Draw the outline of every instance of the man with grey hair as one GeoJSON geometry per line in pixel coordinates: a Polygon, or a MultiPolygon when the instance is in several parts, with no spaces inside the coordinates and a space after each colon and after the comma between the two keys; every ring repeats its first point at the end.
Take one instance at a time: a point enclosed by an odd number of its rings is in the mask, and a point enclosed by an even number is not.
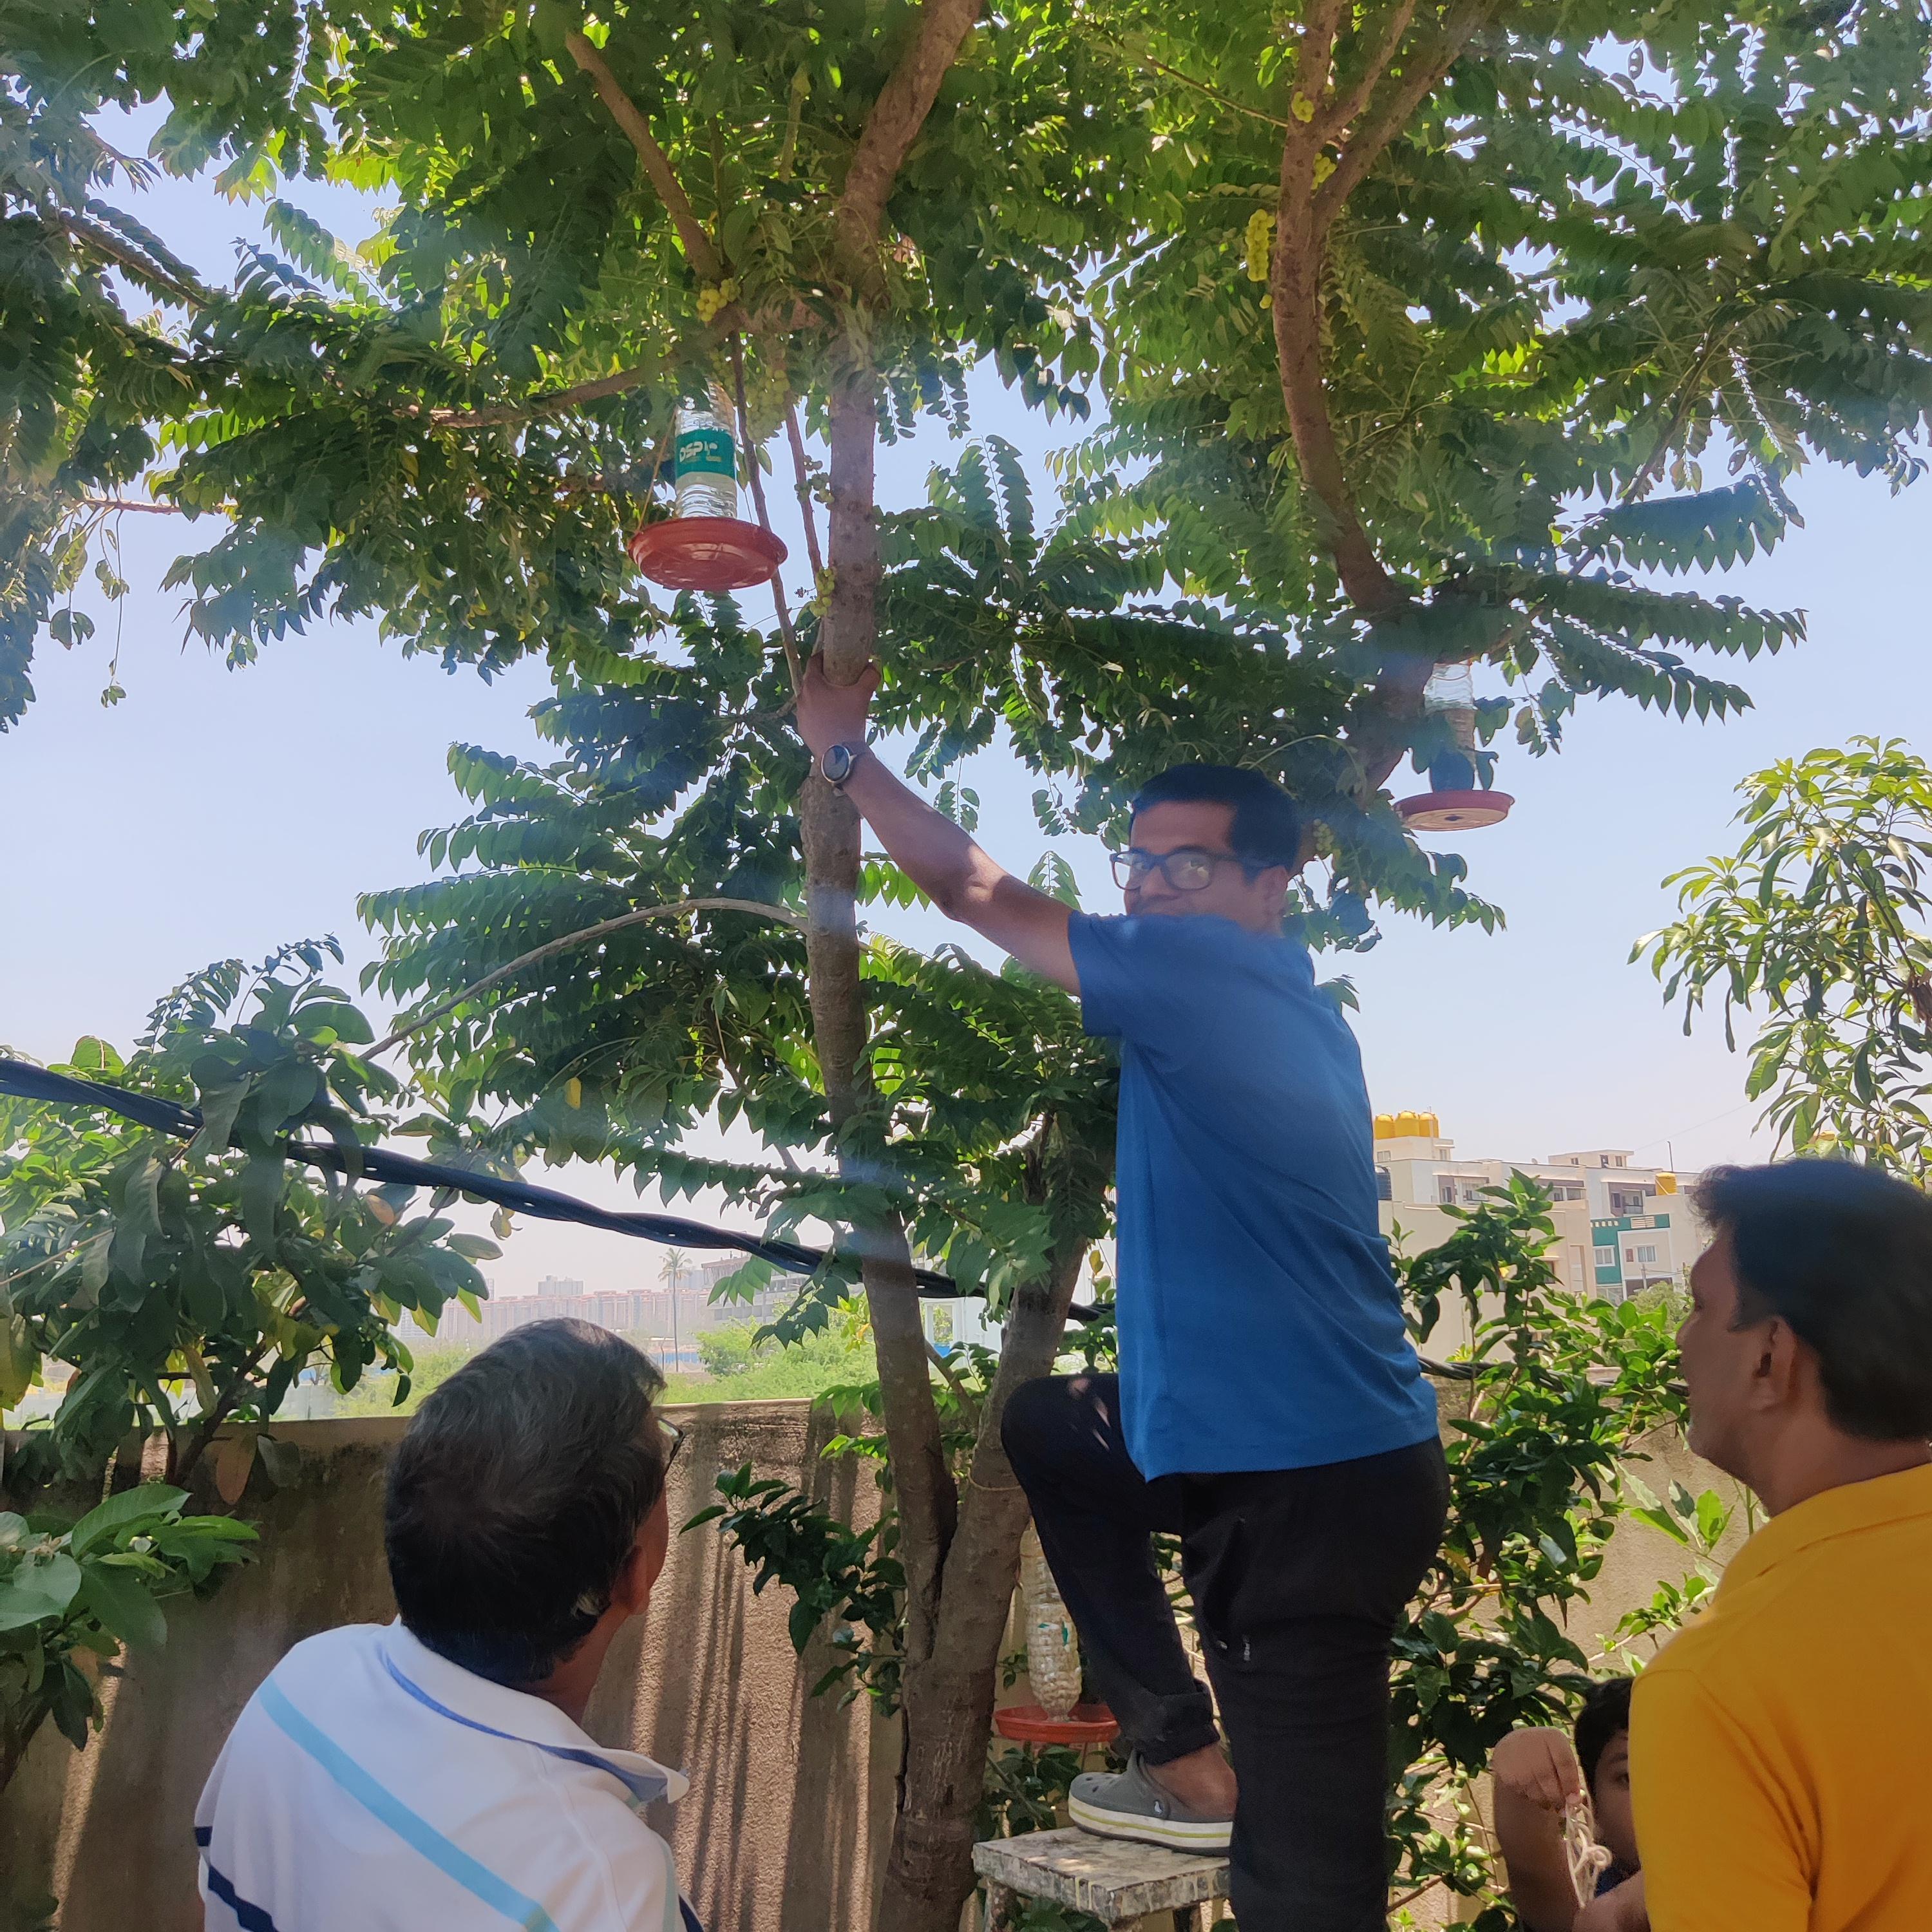
{"type": "Polygon", "coordinates": [[[622,1338],[583,1322],[554,1320],[518,1329],[475,1358],[428,1396],[396,1452],[388,1478],[385,1540],[399,1621],[334,1629],[296,1645],[256,1691],[237,1722],[202,1796],[196,1819],[206,1926],[219,1932],[500,1932],[506,1922],[533,1932],[698,1932],[681,1896],[670,1848],[640,1815],[647,1803],[684,1796],[685,1778],[638,1754],[596,1744],[580,1726],[600,1666],[621,1627],[645,1611],[668,1548],[666,1478],[678,1437],[654,1411],[663,1378],[648,1359],[622,1338]]]}

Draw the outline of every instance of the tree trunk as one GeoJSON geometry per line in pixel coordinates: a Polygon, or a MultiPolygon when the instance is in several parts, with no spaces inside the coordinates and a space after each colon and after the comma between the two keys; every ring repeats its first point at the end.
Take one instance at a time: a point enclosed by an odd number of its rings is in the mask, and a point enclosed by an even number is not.
{"type": "MultiPolygon", "coordinates": [[[[1309,8],[1297,56],[1295,98],[1306,108],[1284,132],[1269,282],[1279,374],[1298,467],[1346,596],[1376,632],[1403,611],[1408,594],[1386,568],[1362,520],[1336,434],[1327,392],[1324,297],[1328,236],[1348,198],[1451,66],[1491,10],[1490,0],[1472,0],[1437,27],[1424,31],[1408,47],[1399,74],[1390,72],[1408,34],[1414,7],[1397,8],[1351,96],[1338,101],[1332,95],[1335,52],[1346,10],[1337,0],[1318,0],[1309,8]]],[[[1384,632],[1384,668],[1355,710],[1346,735],[1360,763],[1363,790],[1378,789],[1407,749],[1433,661],[1384,632]]]]}
{"type": "Polygon", "coordinates": [[[904,1671],[903,1694],[908,1748],[895,1832],[874,1922],[882,1932],[952,1932],[973,1883],[974,1814],[982,1791],[1000,1654],[1028,1508],[1000,1442],[1000,1416],[1013,1389],[1051,1371],[1088,1244],[1072,1240],[1058,1252],[1050,1277],[1017,1290],[1007,1319],[998,1370],[981,1417],[968,1484],[943,1575],[937,1641],[928,1658],[904,1671]]]}
{"type": "MultiPolygon", "coordinates": [[[[940,1570],[955,1525],[957,1504],[931,1385],[916,1281],[903,1226],[891,1217],[855,1231],[880,1375],[884,1419],[908,1594],[905,1655],[910,1666],[930,1655],[936,1625],[940,1570]]],[[[814,772],[801,799],[801,830],[807,868],[808,984],[818,1053],[844,1174],[867,1180],[866,1114],[873,1102],[854,898],[861,851],[860,819],[849,801],[814,772]]],[[[828,677],[837,684],[854,682],[871,657],[876,634],[876,602],[880,566],[873,489],[878,391],[869,368],[855,364],[839,374],[830,403],[831,505],[827,560],[834,580],[820,643],[828,677]]]]}
{"type": "MultiPolygon", "coordinates": [[[[886,1440],[908,1586],[902,1677],[904,1739],[898,1806],[875,1924],[892,1932],[952,1932],[972,1883],[973,1815],[982,1794],[1000,1653],[1028,1509],[999,1443],[1000,1418],[1012,1388],[1050,1370],[1088,1244],[1069,1241],[1048,1279],[1017,1291],[994,1384],[983,1410],[964,1505],[946,1463],[904,1228],[891,1220],[855,1230],[879,1365],[886,1440]]],[[[860,824],[850,802],[814,774],[802,799],[801,826],[807,867],[809,988],[818,1054],[843,1173],[866,1180],[872,1090],[866,1061],[866,1022],[854,898],[861,854],[860,824]]],[[[878,388],[868,369],[842,371],[831,396],[829,565],[833,578],[821,642],[828,678],[850,683],[872,655],[880,572],[874,491],[878,388]]]]}

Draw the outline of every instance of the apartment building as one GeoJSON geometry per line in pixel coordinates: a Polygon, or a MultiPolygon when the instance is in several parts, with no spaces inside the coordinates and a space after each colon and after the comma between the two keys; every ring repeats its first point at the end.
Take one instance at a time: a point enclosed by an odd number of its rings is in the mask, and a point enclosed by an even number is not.
{"type": "Polygon", "coordinates": [[[1382,1228],[1408,1253],[1445,1240],[1456,1224],[1444,1207],[1477,1205],[1485,1187],[1502,1184],[1515,1171],[1540,1182],[1551,1196],[1559,1243],[1552,1258],[1566,1287],[1618,1300],[1655,1285],[1680,1284],[1706,1237],[1674,1171],[1637,1163],[1628,1149],[1597,1148],[1552,1154],[1544,1160],[1460,1159],[1433,1113],[1413,1112],[1376,1115],[1374,1152],[1382,1228]]]}
{"type": "MultiPolygon", "coordinates": [[[[481,1304],[479,1321],[454,1304],[442,1314],[434,1340],[440,1344],[479,1348],[529,1323],[557,1318],[580,1319],[626,1336],[661,1362],[695,1363],[694,1336],[722,1323],[751,1318],[764,1322],[789,1305],[798,1286],[795,1279],[778,1275],[750,1300],[712,1301],[716,1286],[742,1265],[742,1255],[728,1253],[686,1268],[675,1286],[586,1292],[582,1281],[571,1278],[545,1277],[532,1294],[492,1298],[481,1304]]],[[[422,1339],[422,1331],[406,1319],[401,1327],[412,1340],[422,1339]]]]}

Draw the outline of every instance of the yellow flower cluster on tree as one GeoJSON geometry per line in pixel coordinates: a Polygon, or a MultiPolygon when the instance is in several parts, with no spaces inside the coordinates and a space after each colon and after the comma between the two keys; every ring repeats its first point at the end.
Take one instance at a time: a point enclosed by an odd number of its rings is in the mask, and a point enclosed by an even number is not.
{"type": "Polygon", "coordinates": [[[724,309],[737,300],[740,286],[736,278],[728,278],[718,284],[702,286],[697,298],[697,310],[700,320],[708,324],[724,309]]]}
{"type": "Polygon", "coordinates": [[[1270,278],[1272,240],[1276,218],[1265,209],[1258,209],[1250,216],[1244,232],[1246,273],[1252,282],[1265,284],[1270,278]]]}

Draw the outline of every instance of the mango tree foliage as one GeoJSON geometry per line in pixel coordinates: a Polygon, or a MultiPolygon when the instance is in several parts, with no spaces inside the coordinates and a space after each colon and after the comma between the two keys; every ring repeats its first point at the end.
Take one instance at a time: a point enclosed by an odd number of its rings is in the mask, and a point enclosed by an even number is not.
{"type": "MultiPolygon", "coordinates": [[[[1472,1340],[1459,1363],[1465,1392],[1444,1391],[1451,1506],[1442,1552],[1396,1638],[1393,1695],[1399,1773],[1392,1829],[1400,1850],[1394,1905],[1408,1906],[1435,1885],[1478,1905],[1456,1916],[1490,1932],[1506,1932],[1518,1922],[1503,1898],[1505,1880],[1471,1796],[1500,1738],[1520,1725],[1564,1722],[1592,1681],[1648,1655],[1643,1643],[1669,1634],[1676,1622],[1662,1610],[1615,1633],[1603,1654],[1585,1648],[1579,1626],[1615,1528],[1650,1499],[1634,1472],[1658,1432],[1686,1421],[1672,1316],[1662,1304],[1612,1304],[1564,1290],[1550,1255],[1557,1239],[1547,1195],[1535,1181],[1516,1174],[1472,1209],[1445,1210],[1460,1225],[1444,1242],[1399,1264],[1414,1334],[1425,1349],[1445,1300],[1461,1300],[1472,1340]]],[[[1699,1594],[1689,1583],[1669,1586],[1681,1614],[1690,1614],[1699,1594]]]]}
{"type": "Polygon", "coordinates": [[[1683,1002],[1686,1034],[1709,1004],[1720,1004],[1726,1046],[1736,1050],[1738,1017],[1756,1018],[1746,1096],[1766,1102],[1762,1120],[1796,1154],[1845,1153],[1924,1179],[1932,1136],[1932,766],[1900,740],[1865,737],[1778,762],[1742,782],[1738,847],[1666,879],[1677,889],[1680,918],[1639,941],[1632,957],[1647,957],[1668,1003],[1683,1002]]]}

